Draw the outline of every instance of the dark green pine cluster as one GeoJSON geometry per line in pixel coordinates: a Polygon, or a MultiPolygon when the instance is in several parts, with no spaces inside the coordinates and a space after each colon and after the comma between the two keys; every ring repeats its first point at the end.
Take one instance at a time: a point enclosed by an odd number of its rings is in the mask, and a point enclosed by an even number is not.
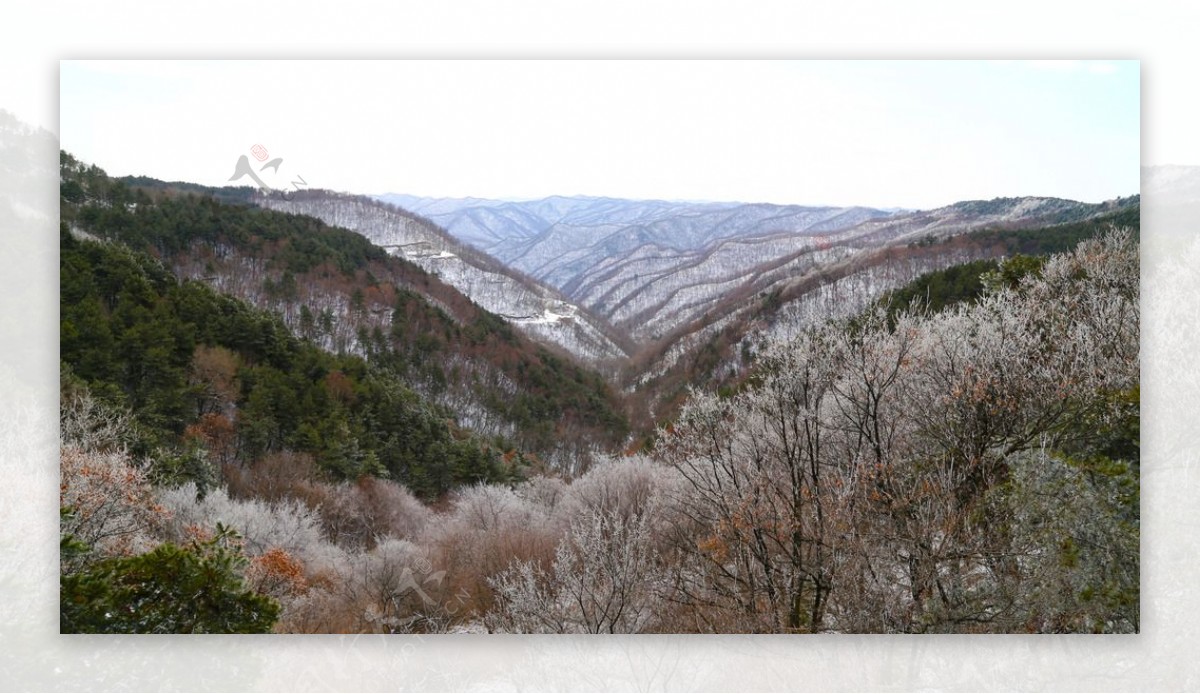
{"type": "MultiPolygon", "coordinates": [[[[181,282],[150,258],[117,245],[75,240],[63,226],[61,241],[61,361],[94,393],[114,405],[130,409],[139,425],[133,453],[154,458],[161,474],[170,475],[171,460],[186,452],[190,442],[212,442],[223,425],[233,428],[228,462],[246,463],[274,450],[309,452],[331,476],[352,479],[364,474],[394,478],[428,499],[463,484],[507,479],[497,450],[455,428],[451,414],[421,399],[395,375],[351,355],[332,355],[291,335],[278,318],[214,291],[199,281],[181,282]]],[[[186,474],[199,484],[211,483],[211,470],[207,480],[194,470],[186,474]]]]}

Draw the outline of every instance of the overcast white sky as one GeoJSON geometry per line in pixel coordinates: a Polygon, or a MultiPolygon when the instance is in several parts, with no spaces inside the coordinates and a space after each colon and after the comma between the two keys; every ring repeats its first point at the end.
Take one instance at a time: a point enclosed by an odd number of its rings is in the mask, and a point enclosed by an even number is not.
{"type": "Polygon", "coordinates": [[[308,185],[360,193],[402,192],[421,195],[520,198],[580,194],[638,198],[762,201],[782,203],[930,207],[965,199],[1044,194],[1094,202],[1139,191],[1139,63],[1088,61],[703,61],[63,62],[61,68],[60,132],[63,149],[116,175],[134,174],[220,185],[232,175],[237,158],[258,143],[284,162],[278,182],[302,178],[308,185]]]}

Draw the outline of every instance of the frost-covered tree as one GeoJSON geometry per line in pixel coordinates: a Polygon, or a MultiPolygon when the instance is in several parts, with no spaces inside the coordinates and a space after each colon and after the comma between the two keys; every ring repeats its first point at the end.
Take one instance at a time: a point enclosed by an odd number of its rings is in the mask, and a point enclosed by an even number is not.
{"type": "MultiPolygon", "coordinates": [[[[128,414],[100,402],[84,388],[68,388],[64,393],[60,416],[60,507],[66,511],[61,518],[61,532],[102,556],[130,555],[146,551],[153,546],[166,515],[155,498],[146,466],[137,462],[129,453],[126,445],[132,436],[132,423],[128,414]]],[[[64,569],[78,566],[83,558],[77,554],[64,558],[64,569]]]]}
{"type": "Polygon", "coordinates": [[[489,582],[496,593],[497,607],[484,619],[492,630],[515,633],[638,633],[652,626],[662,609],[662,574],[646,514],[636,513],[626,516],[614,511],[597,508],[586,512],[571,523],[569,531],[557,547],[550,571],[543,570],[533,561],[518,562],[489,582]]]}
{"type": "Polygon", "coordinates": [[[881,395],[894,381],[894,361],[870,361],[871,369],[863,372],[865,350],[874,357],[882,355],[836,324],[830,323],[803,332],[795,343],[766,352],[760,362],[762,376],[758,384],[729,399],[695,393],[676,424],[663,435],[667,444],[664,455],[686,481],[672,507],[677,516],[676,541],[687,558],[678,578],[681,595],[712,628],[746,631],[821,630],[834,584],[839,534],[846,528],[847,496],[856,465],[871,451],[878,457],[888,445],[887,433],[876,416],[881,395]],[[854,401],[845,394],[862,380],[863,401],[854,401]]]}
{"type": "Polygon", "coordinates": [[[452,507],[431,522],[424,537],[437,567],[447,573],[441,589],[450,601],[455,602],[456,615],[481,614],[491,608],[494,596],[488,578],[501,572],[513,562],[533,560],[546,563],[553,555],[555,544],[561,531],[551,517],[547,508],[537,499],[500,485],[478,485],[460,490],[452,498],[452,507]]]}
{"type": "MultiPolygon", "coordinates": [[[[173,520],[171,510],[160,502],[146,465],[135,460],[126,449],[133,424],[128,414],[101,403],[67,374],[60,414],[60,573],[60,629],[65,633],[228,633],[268,631],[280,612],[278,603],[246,585],[242,577],[246,561],[237,535],[218,524],[207,536],[193,535],[179,545],[164,541],[173,520]]],[[[196,505],[194,482],[176,492],[196,505]]]]}
{"type": "Polygon", "coordinates": [[[674,506],[678,597],[693,610],[702,628],[749,630],[927,631],[1136,630],[1138,295],[1136,245],[1128,233],[1116,232],[1059,256],[1018,282],[992,282],[981,301],[936,314],[905,313],[891,320],[878,310],[844,323],[806,327],[791,343],[766,350],[751,385],[729,399],[694,393],[675,425],[662,433],[664,457],[688,482],[674,506]],[[1057,609],[1046,601],[1048,584],[1068,590],[1057,609]]]}

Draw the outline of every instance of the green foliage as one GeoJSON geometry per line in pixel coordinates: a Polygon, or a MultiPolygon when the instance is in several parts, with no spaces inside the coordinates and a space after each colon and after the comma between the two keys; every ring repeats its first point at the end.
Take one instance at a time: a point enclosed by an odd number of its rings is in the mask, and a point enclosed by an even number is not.
{"type": "Polygon", "coordinates": [[[1103,490],[1105,497],[1115,500],[1124,517],[1135,520],[1140,514],[1139,478],[1140,474],[1140,384],[1123,390],[1097,392],[1089,410],[1065,432],[1066,443],[1058,452],[1069,465],[1083,472],[1092,485],[1103,490]]]}
{"type": "Polygon", "coordinates": [[[954,303],[974,300],[982,294],[984,287],[982,275],[997,268],[997,262],[990,260],[979,260],[924,274],[900,288],[884,294],[876,303],[887,308],[889,318],[894,321],[894,317],[901,312],[919,307],[935,313],[954,303]]]}
{"type": "Polygon", "coordinates": [[[384,261],[388,254],[358,234],[331,227],[311,218],[270,211],[249,205],[253,191],[248,188],[212,188],[190,184],[164,184],[149,178],[111,179],[97,166],[86,167],[63,152],[60,167],[63,223],[75,222],[94,233],[164,257],[186,252],[195,241],[259,248],[264,251],[270,246],[272,259],[279,269],[300,275],[326,263],[347,276],[370,261],[384,261]]]}
{"type": "MultiPolygon", "coordinates": [[[[62,574],[75,573],[86,560],[92,550],[90,546],[67,533],[60,533],[60,566],[62,574]]],[[[71,524],[77,514],[73,507],[60,507],[60,527],[65,527],[71,524]]]]}
{"type": "Polygon", "coordinates": [[[968,241],[987,247],[1000,247],[1006,255],[1022,254],[1027,255],[1047,255],[1072,251],[1080,241],[1098,236],[1109,228],[1128,228],[1136,231],[1140,229],[1140,204],[1129,202],[1113,212],[1081,221],[1066,220],[1061,224],[1021,230],[1001,229],[991,229],[974,232],[967,235],[968,241]]]}
{"type": "Polygon", "coordinates": [[[209,461],[207,451],[194,439],[184,443],[180,448],[160,450],[151,459],[150,478],[155,484],[172,487],[190,482],[194,484],[199,498],[203,498],[207,492],[218,484],[217,471],[214,465],[209,461]]]}
{"type": "MultiPolygon", "coordinates": [[[[190,350],[198,345],[227,347],[242,356],[242,397],[236,402],[243,454],[251,456],[297,444],[314,453],[338,476],[355,476],[372,467],[371,455],[396,479],[407,478],[397,456],[361,444],[357,452],[342,440],[364,430],[355,423],[364,404],[330,403],[301,379],[271,375],[268,370],[313,374],[313,380],[345,366],[337,362],[299,367],[294,363],[307,348],[297,344],[281,321],[190,282],[179,283],[147,255],[172,263],[202,248],[218,259],[226,254],[253,258],[265,268],[261,289],[270,304],[296,310],[298,334],[307,339],[330,338],[338,323],[357,323],[358,345],[375,368],[435,395],[470,391],[471,398],[517,428],[514,445],[536,452],[552,451],[566,436],[614,446],[629,428],[617,405],[617,397],[600,376],[529,342],[500,317],[487,312],[419,268],[372,245],[363,236],[310,218],[254,208],[250,189],[221,189],[142,178],[117,180],[62,153],[62,357],[99,393],[106,389],[145,422],[149,438],[140,445],[140,455],[174,443],[195,417],[197,394],[187,390],[190,350]],[[302,288],[314,282],[341,293],[352,310],[344,317],[303,305],[302,288]],[[78,243],[66,231],[73,225],[139,252],[110,253],[78,243]],[[382,296],[393,304],[390,327],[373,321],[382,296]],[[482,368],[463,376],[463,364],[485,363],[494,373],[482,368]]],[[[428,449],[427,455],[441,454],[452,434],[448,414],[428,407],[417,417],[435,420],[441,443],[428,449]]],[[[470,467],[465,454],[446,464],[450,469],[470,467]]],[[[445,492],[440,483],[430,485],[427,494],[445,492]]],[[[433,460],[421,460],[424,470],[439,468],[433,460]]],[[[483,474],[477,468],[465,476],[473,480],[483,474]]],[[[439,471],[424,478],[446,479],[439,471]]]]}
{"type": "Polygon", "coordinates": [[[974,302],[989,288],[994,290],[1004,286],[1015,288],[1023,277],[1030,275],[1037,276],[1046,261],[1045,257],[1018,254],[1001,262],[987,259],[978,260],[923,274],[902,287],[885,293],[875,303],[886,308],[890,322],[894,323],[895,316],[902,312],[917,309],[937,313],[949,306],[962,302],[974,302]]]}
{"type": "Polygon", "coordinates": [[[213,187],[187,182],[165,182],[145,176],[126,176],[119,180],[129,188],[162,191],[169,194],[192,194],[213,197],[224,204],[234,204],[251,205],[257,188],[251,186],[221,187],[213,187]]]}
{"type": "MultiPolygon", "coordinates": [[[[1075,580],[1073,600],[1079,603],[1079,614],[1121,616],[1136,628],[1138,623],[1140,587],[1137,570],[1137,550],[1140,531],[1140,387],[1136,385],[1126,390],[1098,392],[1091,411],[1076,423],[1066,445],[1055,456],[1080,475],[1081,494],[1092,502],[1093,516],[1088,523],[1076,525],[1065,532],[1059,555],[1065,569],[1071,570],[1075,580]],[[1111,556],[1124,554],[1124,563],[1112,561],[1111,556]]],[[[1092,620],[1084,625],[1092,631],[1108,631],[1109,625],[1104,622],[1092,620]]]]}
{"type": "MultiPolygon", "coordinates": [[[[891,322],[899,312],[920,307],[934,313],[956,303],[975,301],[987,288],[1014,287],[1026,276],[1038,276],[1049,255],[1071,251],[1081,241],[1098,236],[1108,229],[1118,227],[1140,229],[1140,206],[1135,202],[1123,200],[1118,211],[1085,220],[1029,229],[990,229],[969,233],[965,237],[967,243],[1009,256],[1002,261],[981,259],[924,274],[902,287],[883,294],[875,303],[886,307],[891,322]]],[[[1014,200],[1000,198],[992,201],[973,201],[963,204],[971,211],[985,214],[995,212],[1014,200]]],[[[910,246],[922,248],[936,244],[930,235],[910,246]]]]}
{"type": "Polygon", "coordinates": [[[1047,259],[1045,256],[1029,256],[1018,254],[1001,262],[997,268],[982,275],[980,279],[985,287],[992,291],[1007,287],[1015,290],[1026,276],[1038,277],[1047,259]]]}
{"type": "MultiPolygon", "coordinates": [[[[244,586],[241,576],[246,560],[236,545],[236,534],[218,525],[216,536],[206,541],[196,541],[185,547],[163,544],[146,554],[105,559],[77,572],[63,574],[60,579],[60,629],[62,633],[263,633],[269,631],[281,612],[275,599],[253,592],[244,586]]],[[[80,543],[64,535],[61,544],[67,554],[83,552],[80,543]]]]}
{"type": "Polygon", "coordinates": [[[173,484],[194,481],[203,492],[215,478],[202,449],[183,441],[186,428],[198,422],[206,397],[191,379],[197,346],[222,347],[237,356],[235,405],[238,456],[244,462],[284,449],[312,453],[323,469],[334,477],[353,479],[363,475],[387,476],[410,485],[414,492],[431,499],[461,484],[508,479],[495,453],[471,437],[459,436],[450,414],[422,401],[384,364],[373,366],[356,356],[333,356],[292,336],[278,318],[218,294],[200,282],[179,282],[152,259],[116,245],[75,240],[65,233],[61,239],[61,358],[96,395],[132,411],[139,425],[133,452],[155,459],[152,472],[160,483],[173,484]]]}
{"type": "Polygon", "coordinates": [[[760,311],[767,313],[774,313],[781,307],[782,303],[781,295],[782,289],[776,289],[768,293],[763,292],[763,299],[761,305],[760,311]]]}

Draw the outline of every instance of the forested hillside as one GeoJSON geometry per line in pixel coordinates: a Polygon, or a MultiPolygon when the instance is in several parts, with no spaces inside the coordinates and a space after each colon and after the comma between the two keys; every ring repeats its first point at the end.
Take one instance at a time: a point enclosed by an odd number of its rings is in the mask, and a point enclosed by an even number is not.
{"type": "Polygon", "coordinates": [[[395,371],[352,354],[332,355],[294,337],[281,321],[191,281],[179,281],[156,260],[111,243],[75,239],[63,223],[62,622],[64,631],[505,632],[1130,632],[1139,630],[1139,269],[1136,237],[1115,231],[1044,260],[1005,262],[935,312],[922,304],[889,313],[883,304],[847,318],[810,324],[762,351],[736,393],[690,392],[675,422],[659,430],[652,450],[602,461],[574,479],[538,474],[477,436],[456,428],[402,385],[395,371]],[[436,496],[438,479],[455,488],[432,506],[408,491],[436,496]],[[417,470],[442,470],[425,490],[417,470]]]}
{"type": "Polygon", "coordinates": [[[464,484],[518,480],[526,473],[525,458],[456,426],[450,413],[418,397],[395,373],[352,355],[332,355],[291,335],[279,319],[193,281],[180,282],[153,259],[113,243],[74,239],[64,225],[61,238],[62,480],[62,631],[67,632],[232,632],[269,630],[280,615],[280,602],[306,580],[301,569],[319,570],[308,553],[324,547],[328,571],[394,531],[404,509],[424,509],[413,493],[431,501],[464,484]],[[180,506],[207,504],[208,511],[188,517],[180,506]]]}
{"type": "Polygon", "coordinates": [[[1126,231],[1087,242],[1012,283],[990,283],[978,300],[935,314],[900,312],[891,325],[880,308],[840,326],[831,322],[805,329],[794,343],[769,349],[747,389],[733,398],[694,397],[667,437],[665,455],[693,486],[685,515],[711,535],[711,545],[692,553],[720,588],[699,604],[724,607],[729,617],[771,595],[758,627],[869,631],[1126,631],[1138,629],[1138,256],[1135,242],[1126,231]],[[730,576],[731,562],[744,569],[730,576]]]}
{"type": "Polygon", "coordinates": [[[370,198],[319,190],[306,190],[283,196],[257,195],[253,201],[264,208],[305,215],[360,233],[374,244],[421,267],[463,293],[480,306],[500,316],[520,331],[566,351],[582,362],[595,367],[617,363],[627,357],[628,344],[614,328],[561,294],[478,250],[465,245],[431,222],[410,212],[370,198]]]}
{"type": "Polygon", "coordinates": [[[392,478],[431,500],[462,484],[501,480],[518,471],[502,468],[498,447],[458,429],[450,412],[425,401],[405,385],[398,374],[353,355],[333,355],[292,336],[278,318],[213,291],[201,282],[181,282],[152,259],[115,244],[75,240],[64,230],[61,240],[61,353],[65,385],[78,380],[91,393],[112,406],[127,409],[137,425],[129,442],[131,454],[154,458],[152,475],[169,482],[195,481],[202,493],[218,482],[218,466],[243,467],[273,452],[292,451],[311,455],[319,468],[335,479],[355,479],[364,475],[392,478]]]}
{"type": "Polygon", "coordinates": [[[509,326],[415,266],[390,256],[358,235],[303,217],[263,211],[247,204],[247,192],[139,179],[133,188],[63,154],[61,160],[60,290],[61,294],[62,465],[61,628],[66,632],[362,631],[388,628],[390,598],[360,594],[378,554],[401,551],[418,522],[457,491],[479,483],[512,484],[565,460],[582,470],[603,447],[621,442],[626,426],[601,378],[515,334],[509,326]],[[321,616],[295,611],[301,594],[321,616]]]}
{"type": "MultiPolygon", "coordinates": [[[[62,153],[60,174],[61,626],[64,632],[839,632],[1135,632],[1139,630],[1140,438],[1138,206],[1126,199],[1098,218],[1069,201],[1006,199],[943,208],[939,220],[962,214],[1008,218],[1031,205],[1062,224],[1035,229],[998,225],[965,233],[907,234],[896,242],[786,257],[737,290],[627,363],[622,393],[565,354],[539,346],[434,274],[349,231],[314,218],[262,208],[250,189],[221,189],[142,178],[119,181],[62,153]]],[[[392,232],[392,209],[321,193],[310,211],[392,232]]]]}
{"type": "Polygon", "coordinates": [[[978,297],[938,312],[902,311],[889,318],[884,308],[807,327],[793,340],[770,345],[737,395],[692,392],[676,422],[662,430],[650,460],[621,460],[572,484],[566,494],[593,498],[599,489],[626,489],[608,499],[640,499],[636,504],[592,502],[591,511],[570,520],[553,555],[513,565],[491,581],[498,604],[483,620],[488,627],[513,631],[929,632],[1136,632],[1139,628],[1139,262],[1135,238],[1124,230],[1087,241],[1008,282],[988,282],[978,297]]]}
{"type": "Polygon", "coordinates": [[[358,234],[307,217],[264,210],[238,201],[249,200],[248,192],[135,179],[136,187],[111,179],[95,167],[88,167],[62,154],[62,220],[69,230],[116,242],[159,259],[168,271],[278,315],[289,332],[333,354],[359,357],[393,374],[426,398],[453,412],[459,424],[487,437],[502,437],[507,449],[518,448],[553,465],[586,462],[591,454],[620,445],[627,429],[615,395],[600,376],[528,340],[503,321],[423,269],[387,253],[358,234]]]}
{"type": "Polygon", "coordinates": [[[1009,283],[1044,262],[1049,254],[1070,251],[1082,240],[1097,237],[1114,228],[1140,229],[1140,206],[1135,198],[1116,201],[1114,211],[1076,222],[1033,228],[987,228],[946,238],[929,235],[860,254],[850,262],[816,265],[803,272],[784,277],[770,289],[751,295],[734,293],[711,307],[704,320],[685,325],[659,342],[647,346],[631,362],[624,375],[636,421],[671,419],[691,387],[712,390],[733,388],[745,378],[758,350],[771,343],[793,338],[800,330],[832,318],[848,318],[872,304],[884,304],[892,314],[902,309],[919,306],[936,311],[957,301],[977,298],[983,290],[983,273],[1005,266],[1002,273],[1009,283]]]}

